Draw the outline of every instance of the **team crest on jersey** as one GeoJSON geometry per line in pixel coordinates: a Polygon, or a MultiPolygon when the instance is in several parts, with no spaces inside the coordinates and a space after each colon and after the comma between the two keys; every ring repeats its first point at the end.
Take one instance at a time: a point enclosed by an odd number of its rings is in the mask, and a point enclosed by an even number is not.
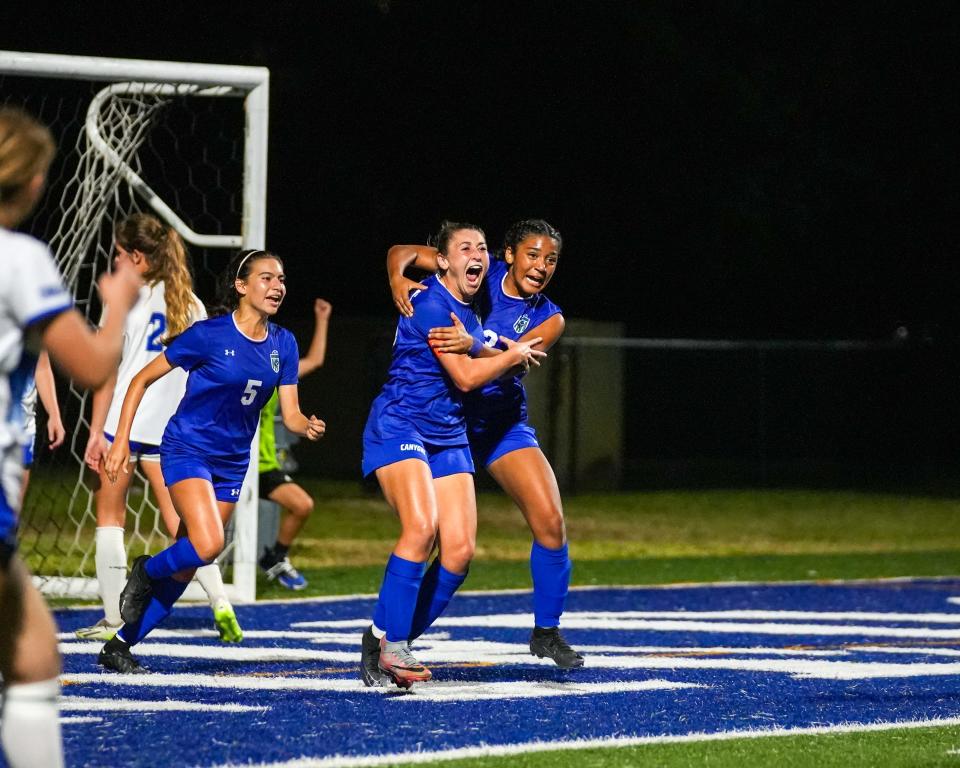
{"type": "Polygon", "coordinates": [[[530,323],[530,319],[527,314],[523,314],[516,320],[513,326],[514,331],[518,334],[522,334],[528,327],[530,323]]]}
{"type": "Polygon", "coordinates": [[[280,358],[278,350],[273,350],[270,354],[270,358],[272,370],[276,373],[279,373],[280,369],[280,358]]]}

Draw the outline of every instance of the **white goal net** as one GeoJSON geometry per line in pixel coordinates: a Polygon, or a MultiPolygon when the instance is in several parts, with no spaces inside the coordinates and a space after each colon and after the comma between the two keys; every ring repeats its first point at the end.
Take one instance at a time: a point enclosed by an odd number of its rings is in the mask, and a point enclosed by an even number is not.
{"type": "MultiPolygon", "coordinates": [[[[111,266],[114,224],[133,211],[149,211],[177,230],[189,246],[197,293],[206,303],[212,301],[215,278],[235,249],[264,247],[268,72],[263,68],[61,56],[0,51],[0,104],[22,106],[51,127],[59,145],[43,204],[24,228],[49,243],[79,309],[94,324],[101,313],[95,290],[96,277],[111,266]]],[[[94,536],[96,525],[92,475],[83,463],[92,397],[61,380],[57,392],[68,441],[54,453],[45,449],[45,414],[38,408],[38,437],[30,484],[20,521],[20,550],[44,593],[90,598],[96,595],[94,536]]],[[[227,550],[219,559],[230,597],[238,602],[255,599],[257,510],[255,460],[229,533],[227,550]]],[[[129,493],[125,542],[129,556],[155,552],[170,543],[145,479],[138,472],[129,493]]],[[[199,585],[191,585],[187,597],[200,597],[199,585]]]]}

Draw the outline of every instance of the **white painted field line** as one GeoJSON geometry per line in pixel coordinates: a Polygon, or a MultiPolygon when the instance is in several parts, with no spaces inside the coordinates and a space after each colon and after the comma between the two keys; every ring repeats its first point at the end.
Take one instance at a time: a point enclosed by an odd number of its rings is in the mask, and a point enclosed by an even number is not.
{"type": "Polygon", "coordinates": [[[414,686],[410,695],[394,698],[397,702],[442,702],[513,699],[522,698],[542,698],[566,696],[585,696],[615,693],[626,693],[710,687],[706,685],[658,680],[602,683],[560,683],[547,681],[539,682],[526,681],[466,684],[461,682],[431,682],[414,686]]]}
{"type": "Polygon", "coordinates": [[[65,717],[60,717],[59,722],[63,725],[73,725],[86,724],[99,723],[103,721],[103,718],[99,717],[75,716],[67,716],[65,717]]]}
{"type": "MultiPolygon", "coordinates": [[[[243,634],[245,640],[264,640],[277,639],[298,640],[321,643],[344,644],[359,647],[361,634],[341,632],[318,632],[287,630],[248,630],[244,629],[243,634]]],[[[194,630],[157,628],[151,631],[149,636],[151,640],[179,639],[183,640],[196,639],[219,639],[219,634],[216,630],[198,629],[194,630]]],[[[73,632],[58,632],[58,640],[68,642],[78,640],[73,632]]],[[[449,637],[448,633],[435,633],[435,637],[449,637]]]]}
{"type": "MultiPolygon", "coordinates": [[[[221,660],[231,662],[270,662],[313,661],[358,664],[359,651],[328,651],[299,648],[245,647],[144,642],[136,645],[134,649],[134,655],[140,657],[162,657],[221,660]]],[[[60,654],[87,654],[93,656],[99,653],[103,643],[95,642],[59,643],[60,654]]]]}
{"type": "Polygon", "coordinates": [[[216,704],[171,700],[138,700],[84,697],[80,696],[62,695],[59,700],[60,711],[135,711],[139,712],[156,711],[196,711],[238,713],[257,711],[267,711],[270,707],[227,703],[216,704]]]}
{"type": "Polygon", "coordinates": [[[136,687],[255,690],[270,691],[323,691],[337,693],[366,694],[381,694],[393,691],[382,688],[366,688],[359,679],[342,679],[295,677],[263,677],[219,675],[213,676],[186,673],[180,674],[166,674],[154,673],[120,675],[113,673],[63,673],[60,678],[63,684],[77,685],[86,683],[136,687]]]}
{"type": "Polygon", "coordinates": [[[593,619],[610,620],[637,619],[696,619],[701,620],[714,619],[791,621],[795,620],[818,621],[879,621],[893,623],[898,622],[960,624],[960,611],[953,613],[934,612],[929,613],[879,612],[849,611],[842,612],[830,611],[804,611],[740,609],[736,610],[712,611],[570,611],[563,614],[564,623],[569,619],[593,619]]]}
{"type": "MultiPolygon", "coordinates": [[[[886,627],[859,625],[778,623],[772,622],[755,623],[743,622],[663,620],[596,618],[585,619],[569,618],[565,613],[562,622],[563,629],[619,630],[644,631],[792,635],[880,637],[895,637],[960,640],[960,629],[937,629],[929,627],[886,627]]],[[[462,616],[440,617],[434,624],[438,627],[495,627],[516,628],[529,626],[524,616],[516,614],[498,614],[483,616],[462,616]]]]}
{"type": "Polygon", "coordinates": [[[397,753],[364,757],[334,756],[323,758],[304,757],[280,762],[249,764],[223,764],[215,768],[280,768],[371,768],[378,766],[405,764],[420,764],[469,758],[503,757],[536,752],[611,748],[659,744],[684,743],[792,736],[879,732],[892,730],[955,726],[960,725],[960,718],[946,718],[933,720],[873,723],[853,723],[831,726],[784,729],[740,730],[711,733],[633,737],[622,737],[546,742],[536,741],[505,745],[483,745],[445,750],[397,753]]]}

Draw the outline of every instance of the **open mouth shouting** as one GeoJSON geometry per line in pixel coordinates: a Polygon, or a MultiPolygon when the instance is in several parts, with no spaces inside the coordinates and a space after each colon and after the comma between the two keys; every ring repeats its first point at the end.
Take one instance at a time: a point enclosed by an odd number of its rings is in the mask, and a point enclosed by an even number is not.
{"type": "Polygon", "coordinates": [[[484,274],[484,265],[478,261],[473,263],[472,263],[466,268],[465,275],[466,284],[473,289],[478,289],[484,274]]]}
{"type": "Polygon", "coordinates": [[[275,311],[278,309],[283,300],[284,296],[282,291],[271,291],[266,295],[265,299],[267,306],[271,308],[275,311]]]}

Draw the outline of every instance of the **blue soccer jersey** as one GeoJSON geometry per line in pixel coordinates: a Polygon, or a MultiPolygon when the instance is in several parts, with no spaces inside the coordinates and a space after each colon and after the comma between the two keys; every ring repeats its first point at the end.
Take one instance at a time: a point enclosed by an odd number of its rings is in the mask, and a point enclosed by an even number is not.
{"type": "MultiPolygon", "coordinates": [[[[503,287],[509,268],[503,260],[491,259],[489,271],[485,278],[477,303],[483,323],[485,343],[488,347],[506,348],[498,336],[516,340],[554,315],[561,313],[561,309],[543,294],[537,294],[528,298],[519,298],[508,295],[503,287]]],[[[496,380],[479,389],[466,394],[464,398],[465,411],[473,432],[475,428],[482,428],[486,421],[508,422],[525,421],[527,416],[526,396],[520,375],[496,380]]]]}
{"type": "Polygon", "coordinates": [[[431,328],[450,326],[450,311],[454,312],[472,335],[482,341],[482,328],[472,305],[457,300],[435,275],[428,283],[429,289],[413,295],[411,299],[415,311],[412,318],[403,317],[399,320],[387,382],[372,405],[364,433],[365,438],[379,440],[416,435],[426,442],[436,445],[462,445],[467,443],[461,396],[428,344],[428,333],[431,328]]]}
{"type": "Polygon", "coordinates": [[[162,438],[162,449],[214,457],[235,457],[248,456],[261,411],[278,385],[297,384],[299,356],[296,340],[288,330],[270,323],[266,339],[256,341],[238,330],[231,314],[195,323],[173,340],[164,353],[169,362],[188,371],[186,391],[175,414],[168,423],[162,438]]]}

